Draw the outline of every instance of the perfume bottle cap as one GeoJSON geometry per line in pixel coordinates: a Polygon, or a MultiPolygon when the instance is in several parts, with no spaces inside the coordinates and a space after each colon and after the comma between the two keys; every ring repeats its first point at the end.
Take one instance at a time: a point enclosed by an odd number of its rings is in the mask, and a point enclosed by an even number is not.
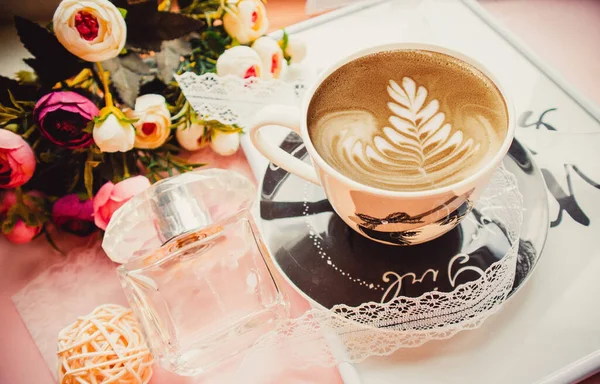
{"type": "Polygon", "coordinates": [[[185,234],[217,224],[243,210],[249,209],[255,198],[255,188],[252,182],[238,173],[220,169],[209,169],[189,172],[162,180],[132,198],[114,213],[105,232],[102,246],[111,260],[120,263],[126,263],[160,248],[165,244],[185,234]]]}
{"type": "Polygon", "coordinates": [[[161,183],[151,190],[154,196],[149,199],[151,205],[158,237],[161,242],[165,243],[183,234],[198,230],[212,224],[212,220],[209,212],[203,201],[195,197],[188,183],[169,184],[161,183]]]}

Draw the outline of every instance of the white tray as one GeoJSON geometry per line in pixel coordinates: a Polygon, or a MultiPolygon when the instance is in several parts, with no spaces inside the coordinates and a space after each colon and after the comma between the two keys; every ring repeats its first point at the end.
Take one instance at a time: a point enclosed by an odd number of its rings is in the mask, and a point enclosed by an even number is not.
{"type": "MultiPolygon", "coordinates": [[[[590,220],[589,226],[582,225],[564,211],[561,223],[550,231],[544,254],[536,271],[526,286],[507,303],[501,313],[491,318],[478,330],[463,333],[447,341],[428,343],[421,348],[401,350],[388,358],[372,358],[355,366],[356,376],[344,368],[348,383],[561,383],[577,381],[600,369],[600,307],[596,298],[600,295],[600,254],[599,246],[600,206],[595,202],[600,196],[600,191],[571,170],[571,191],[578,204],[590,220]]],[[[320,69],[339,58],[367,46],[402,41],[421,41],[445,46],[465,53],[482,62],[494,72],[512,93],[518,117],[527,111],[533,112],[527,122],[535,122],[542,112],[556,107],[543,120],[562,133],[600,132],[600,114],[597,109],[497,22],[475,1],[379,1],[362,2],[290,27],[286,30],[304,40],[309,46],[307,63],[320,69]]],[[[519,127],[516,135],[522,142],[538,152],[534,160],[557,180],[556,186],[569,194],[565,163],[575,164],[582,173],[600,183],[600,154],[593,150],[600,141],[600,135],[579,136],[568,135],[555,138],[543,125],[540,129],[519,127]]],[[[267,164],[245,137],[242,146],[259,181],[267,164]]],[[[550,217],[556,219],[559,209],[558,200],[549,193],[550,217]]],[[[273,141],[280,142],[285,133],[273,135],[273,141]]]]}

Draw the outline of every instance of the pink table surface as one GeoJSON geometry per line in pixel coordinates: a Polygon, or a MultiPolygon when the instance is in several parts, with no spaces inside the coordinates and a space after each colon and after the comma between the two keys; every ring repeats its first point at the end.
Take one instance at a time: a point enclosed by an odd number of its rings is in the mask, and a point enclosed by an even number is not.
{"type": "MultiPolygon", "coordinates": [[[[483,5],[511,30],[524,40],[540,57],[549,63],[586,96],[600,105],[600,90],[598,81],[600,57],[600,0],[484,0],[483,5]]],[[[60,262],[63,256],[52,250],[42,237],[25,246],[15,246],[0,237],[0,384],[50,384],[54,381],[10,298],[36,276],[53,264],[60,262]]],[[[194,154],[194,160],[210,162],[211,166],[233,169],[252,177],[243,152],[228,158],[218,158],[207,151],[194,154]]],[[[309,376],[298,377],[298,382],[329,383],[341,382],[333,370],[316,370],[309,376]]],[[[87,241],[68,236],[63,236],[58,240],[63,248],[72,249],[82,245],[87,241]]],[[[301,304],[301,299],[288,290],[295,303],[301,304]]],[[[600,377],[589,379],[586,383],[600,383],[600,377]]],[[[157,378],[164,378],[165,372],[157,372],[157,378]]]]}

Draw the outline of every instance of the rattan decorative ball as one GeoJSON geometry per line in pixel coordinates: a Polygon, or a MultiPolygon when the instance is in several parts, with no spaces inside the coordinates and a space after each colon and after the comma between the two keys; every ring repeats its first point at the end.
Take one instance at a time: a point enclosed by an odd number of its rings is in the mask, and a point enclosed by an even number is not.
{"type": "Polygon", "coordinates": [[[60,331],[58,337],[58,378],[60,384],[88,384],[97,383],[146,384],[151,379],[153,359],[147,347],[138,324],[131,310],[118,305],[107,304],[97,307],[91,314],[79,318],[72,324],[60,331]]]}

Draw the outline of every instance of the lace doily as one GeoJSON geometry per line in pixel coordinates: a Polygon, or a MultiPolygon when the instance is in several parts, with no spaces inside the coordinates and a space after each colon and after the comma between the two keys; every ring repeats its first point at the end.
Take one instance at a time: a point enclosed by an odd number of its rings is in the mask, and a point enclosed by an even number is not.
{"type": "Polygon", "coordinates": [[[268,81],[257,78],[242,79],[232,76],[220,77],[213,73],[207,73],[203,75],[197,75],[190,72],[175,76],[183,93],[198,115],[207,120],[216,120],[224,124],[241,124],[264,106],[271,104],[284,105],[298,105],[306,88],[304,81],[285,82],[277,79],[268,81]]]}
{"type": "MultiPolygon", "coordinates": [[[[298,318],[288,320],[275,331],[265,335],[258,341],[246,357],[246,362],[250,368],[255,361],[275,352],[293,356],[294,368],[305,368],[313,365],[330,366],[343,361],[359,362],[370,356],[389,355],[400,348],[417,347],[431,340],[448,339],[460,331],[478,328],[486,318],[498,311],[510,292],[514,282],[519,243],[519,229],[523,218],[522,197],[518,190],[515,176],[501,167],[494,175],[487,189],[475,206],[482,213],[481,222],[493,222],[501,228],[511,245],[507,254],[484,271],[472,266],[463,266],[464,270],[477,271],[481,276],[477,279],[459,286],[451,292],[430,292],[414,298],[399,296],[385,303],[371,302],[355,307],[336,305],[330,310],[318,308],[309,311],[298,318]],[[314,347],[309,354],[303,353],[306,349],[300,347],[305,343],[314,344],[317,339],[321,348],[316,353],[314,347]]],[[[464,264],[469,259],[469,254],[457,254],[459,264],[464,264]]]]}

